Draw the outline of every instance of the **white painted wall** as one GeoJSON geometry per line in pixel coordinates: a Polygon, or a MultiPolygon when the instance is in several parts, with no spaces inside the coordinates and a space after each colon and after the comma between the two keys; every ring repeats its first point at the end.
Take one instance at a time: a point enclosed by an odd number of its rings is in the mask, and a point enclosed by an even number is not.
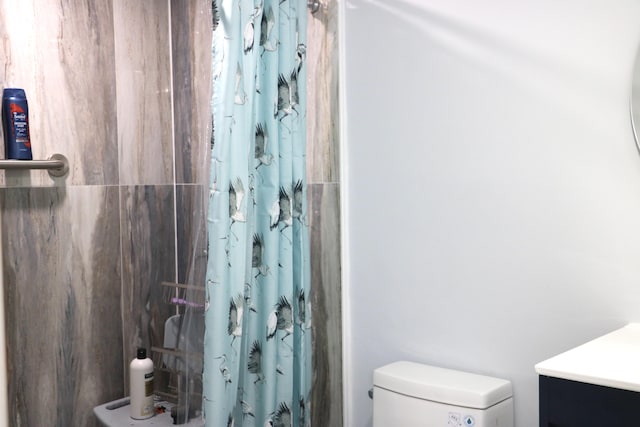
{"type": "Polygon", "coordinates": [[[537,378],[533,366],[538,362],[640,318],[640,157],[633,140],[628,108],[632,64],[640,41],[640,3],[636,0],[525,0],[344,0],[342,9],[345,243],[345,379],[347,427],[371,426],[372,405],[367,395],[374,367],[402,358],[513,380],[517,427],[538,426],[537,378]]]}

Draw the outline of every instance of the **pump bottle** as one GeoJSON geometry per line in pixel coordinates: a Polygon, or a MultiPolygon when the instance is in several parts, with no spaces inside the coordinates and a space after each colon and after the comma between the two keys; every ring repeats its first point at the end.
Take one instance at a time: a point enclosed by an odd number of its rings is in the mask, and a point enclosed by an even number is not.
{"type": "Polygon", "coordinates": [[[154,377],[153,362],[147,356],[145,348],[138,348],[137,353],[137,357],[131,362],[129,375],[130,381],[130,416],[134,419],[145,419],[153,416],[154,412],[153,392],[154,386],[154,377]]]}

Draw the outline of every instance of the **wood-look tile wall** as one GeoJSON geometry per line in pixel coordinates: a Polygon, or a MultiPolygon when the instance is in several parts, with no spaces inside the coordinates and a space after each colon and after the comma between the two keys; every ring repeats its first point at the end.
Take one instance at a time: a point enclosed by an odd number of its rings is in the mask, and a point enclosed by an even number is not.
{"type": "Polygon", "coordinates": [[[56,152],[68,157],[72,169],[65,179],[52,179],[45,171],[0,171],[0,220],[2,237],[4,293],[6,305],[10,419],[12,426],[96,426],[92,407],[125,395],[127,391],[127,368],[137,346],[162,345],[163,322],[172,310],[163,300],[160,281],[204,282],[204,247],[201,236],[204,213],[202,207],[209,129],[211,16],[209,0],[184,2],[157,0],[141,3],[113,0],[79,2],[43,0],[0,3],[0,87],[24,87],[28,97],[34,158],[43,159],[56,152]],[[171,69],[171,46],[175,60],[171,69]]]}
{"type": "Polygon", "coordinates": [[[337,427],[342,426],[342,366],[341,285],[340,207],[338,84],[338,0],[321,0],[321,6],[317,13],[308,16],[307,48],[308,82],[308,110],[307,114],[308,132],[307,164],[310,219],[311,277],[312,283],[311,299],[313,322],[313,370],[312,425],[319,427],[328,426],[337,427]]]}
{"type": "Polygon", "coordinates": [[[6,188],[1,190],[4,296],[6,307],[9,384],[9,414],[12,426],[93,426],[92,406],[123,395],[122,331],[120,313],[121,300],[120,229],[118,218],[118,188],[110,186],[75,186],[43,188],[6,188]]]}
{"type": "MultiPolygon", "coordinates": [[[[55,152],[66,155],[72,168],[65,179],[52,179],[45,171],[0,171],[0,224],[8,348],[10,416],[12,426],[96,426],[91,408],[127,393],[127,367],[138,346],[158,345],[167,311],[159,286],[160,280],[203,283],[206,245],[204,213],[210,130],[210,0],[153,0],[141,6],[122,0],[85,1],[24,0],[0,2],[0,86],[25,87],[29,101],[33,156],[42,160],[55,152]]],[[[309,69],[309,143],[308,158],[314,324],[314,381],[313,426],[342,426],[339,179],[337,96],[337,0],[326,0],[318,13],[310,17],[307,50],[309,69]]]]}

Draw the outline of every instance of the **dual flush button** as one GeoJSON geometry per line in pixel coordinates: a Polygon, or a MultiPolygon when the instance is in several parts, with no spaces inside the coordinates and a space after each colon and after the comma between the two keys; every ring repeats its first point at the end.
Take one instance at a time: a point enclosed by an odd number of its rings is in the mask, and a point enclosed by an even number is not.
{"type": "Polygon", "coordinates": [[[458,427],[463,426],[468,427],[472,427],[476,424],[473,416],[467,415],[462,416],[460,413],[456,413],[450,412],[448,419],[448,427],[458,427]]]}

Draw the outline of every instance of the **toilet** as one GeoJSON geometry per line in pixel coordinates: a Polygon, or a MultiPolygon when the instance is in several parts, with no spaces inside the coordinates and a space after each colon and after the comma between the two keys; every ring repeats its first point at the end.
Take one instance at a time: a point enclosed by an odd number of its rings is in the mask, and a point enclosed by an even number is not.
{"type": "Polygon", "coordinates": [[[514,427],[512,388],[511,383],[507,380],[404,361],[400,361],[375,369],[373,381],[373,427],[395,426],[412,427],[434,426],[451,427],[514,427]]]}

